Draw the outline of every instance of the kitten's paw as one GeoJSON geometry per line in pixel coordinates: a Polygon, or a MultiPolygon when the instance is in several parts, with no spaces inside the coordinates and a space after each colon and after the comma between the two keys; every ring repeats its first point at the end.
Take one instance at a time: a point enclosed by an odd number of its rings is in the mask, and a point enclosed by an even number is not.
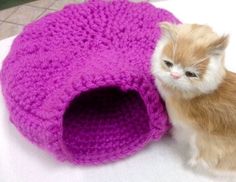
{"type": "Polygon", "coordinates": [[[191,167],[196,167],[194,168],[198,167],[199,169],[199,167],[207,169],[209,168],[209,165],[206,163],[208,162],[206,162],[202,159],[198,157],[192,157],[188,162],[187,164],[191,167]]]}
{"type": "Polygon", "coordinates": [[[188,162],[187,161],[188,166],[192,167],[196,167],[198,165],[198,161],[196,157],[191,158],[188,162]]]}

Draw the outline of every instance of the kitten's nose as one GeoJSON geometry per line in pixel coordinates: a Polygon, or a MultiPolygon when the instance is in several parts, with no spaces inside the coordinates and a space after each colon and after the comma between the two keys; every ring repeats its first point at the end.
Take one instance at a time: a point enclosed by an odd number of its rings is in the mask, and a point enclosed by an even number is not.
{"type": "Polygon", "coordinates": [[[172,78],[177,79],[178,79],[182,76],[180,74],[175,72],[171,72],[171,74],[172,78]]]}

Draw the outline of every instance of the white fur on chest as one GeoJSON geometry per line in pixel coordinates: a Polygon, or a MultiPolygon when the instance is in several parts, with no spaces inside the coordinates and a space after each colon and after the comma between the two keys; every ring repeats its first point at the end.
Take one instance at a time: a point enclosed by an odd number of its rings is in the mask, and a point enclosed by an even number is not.
{"type": "Polygon", "coordinates": [[[167,100],[169,99],[170,94],[167,90],[163,88],[162,83],[158,80],[156,80],[156,83],[160,94],[164,101],[165,101],[168,114],[171,122],[173,126],[172,132],[173,136],[177,141],[182,143],[183,142],[188,143],[188,141],[187,141],[192,133],[190,128],[183,124],[181,123],[184,123],[184,119],[186,118],[180,118],[178,114],[176,112],[174,108],[169,104],[167,100]]]}
{"type": "Polygon", "coordinates": [[[181,153],[183,153],[188,161],[188,164],[191,166],[195,166],[197,163],[197,158],[199,154],[199,151],[196,144],[196,134],[194,130],[190,127],[183,123],[188,123],[187,121],[183,121],[187,119],[188,118],[178,117],[180,116],[176,113],[174,107],[173,109],[171,105],[169,105],[168,102],[166,104],[168,113],[170,118],[170,120],[173,126],[172,131],[172,135],[175,140],[176,141],[181,153]]]}
{"type": "Polygon", "coordinates": [[[187,123],[189,122],[185,121],[186,119],[187,118],[180,117],[179,114],[177,114],[174,108],[166,102],[166,105],[169,117],[171,122],[173,126],[172,132],[173,136],[176,140],[178,143],[186,145],[190,144],[192,139],[195,135],[195,132],[190,127],[183,123],[187,123]]]}
{"type": "Polygon", "coordinates": [[[196,145],[196,134],[194,130],[189,126],[185,123],[190,123],[187,121],[187,117],[183,117],[183,114],[178,113],[174,107],[175,106],[172,106],[168,100],[169,98],[170,100],[170,94],[167,90],[162,87],[162,83],[160,81],[156,81],[159,91],[162,97],[166,104],[167,111],[171,122],[173,126],[172,131],[172,135],[173,137],[176,141],[179,146],[183,151],[182,152],[186,154],[187,152],[187,156],[190,158],[194,158],[198,155],[198,151],[196,145]]]}

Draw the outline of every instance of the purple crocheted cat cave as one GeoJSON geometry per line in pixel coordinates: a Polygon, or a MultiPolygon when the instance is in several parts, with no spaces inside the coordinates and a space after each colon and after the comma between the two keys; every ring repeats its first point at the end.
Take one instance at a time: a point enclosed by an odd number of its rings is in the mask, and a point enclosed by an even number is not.
{"type": "Polygon", "coordinates": [[[63,10],[51,14],[26,26],[23,31],[15,40],[9,54],[3,64],[1,79],[3,92],[10,114],[11,121],[23,135],[38,146],[51,152],[60,160],[66,160],[78,164],[100,164],[126,157],[141,149],[146,144],[155,139],[158,140],[170,127],[164,105],[159,96],[150,73],[150,59],[160,34],[158,22],[167,21],[177,23],[178,21],[171,13],[165,10],[156,8],[148,3],[133,3],[126,1],[103,2],[99,1],[91,1],[80,4],[67,5],[63,10]]]}

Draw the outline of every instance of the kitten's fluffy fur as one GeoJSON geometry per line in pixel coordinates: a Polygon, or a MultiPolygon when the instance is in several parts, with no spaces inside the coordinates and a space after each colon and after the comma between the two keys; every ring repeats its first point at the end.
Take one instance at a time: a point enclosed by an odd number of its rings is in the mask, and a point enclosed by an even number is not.
{"type": "Polygon", "coordinates": [[[161,37],[154,52],[152,60],[152,73],[155,78],[156,84],[162,96],[165,101],[170,119],[173,125],[173,133],[178,142],[187,142],[191,148],[190,153],[191,157],[189,163],[193,166],[200,166],[211,171],[236,171],[236,78],[236,74],[229,71],[224,67],[224,55],[228,42],[228,36],[219,36],[209,27],[204,25],[186,24],[175,25],[167,23],[160,23],[162,33],[161,37]],[[178,78],[173,79],[173,72],[178,75],[178,78]],[[187,71],[192,73],[187,76],[187,71]]]}

